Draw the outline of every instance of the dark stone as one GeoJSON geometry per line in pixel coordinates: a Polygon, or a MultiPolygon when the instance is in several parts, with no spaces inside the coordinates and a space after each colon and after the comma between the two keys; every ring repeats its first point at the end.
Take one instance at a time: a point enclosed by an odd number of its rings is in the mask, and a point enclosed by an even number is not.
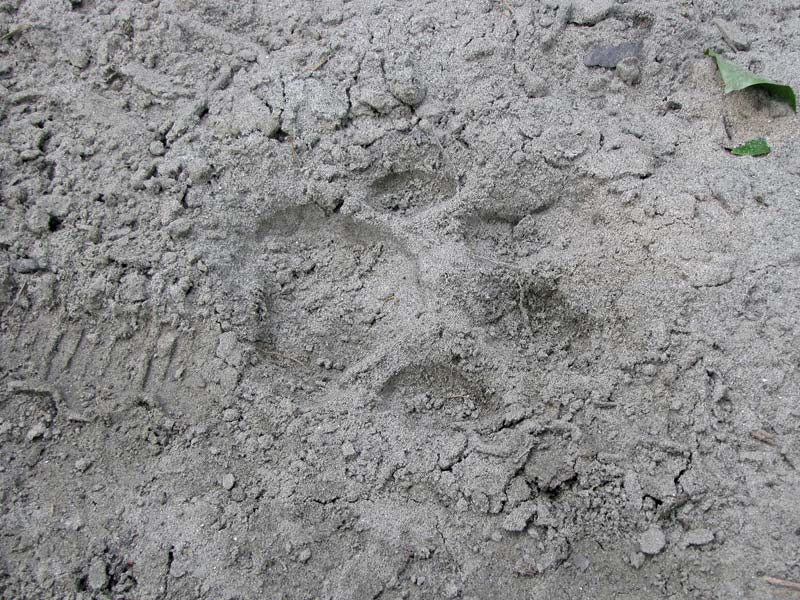
{"type": "Polygon", "coordinates": [[[22,259],[17,259],[11,263],[11,268],[16,272],[22,274],[30,274],[42,270],[42,267],[36,259],[28,258],[24,258],[22,259]]]}
{"type": "Polygon", "coordinates": [[[637,57],[642,49],[642,42],[626,42],[618,45],[606,46],[595,46],[584,59],[585,66],[590,67],[594,67],[615,68],[618,63],[624,59],[630,57],[637,57]]]}

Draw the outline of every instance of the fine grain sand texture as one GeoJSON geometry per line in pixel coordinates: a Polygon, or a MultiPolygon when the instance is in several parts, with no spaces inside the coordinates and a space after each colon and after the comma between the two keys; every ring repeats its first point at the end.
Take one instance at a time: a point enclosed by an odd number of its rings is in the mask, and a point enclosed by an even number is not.
{"type": "Polygon", "coordinates": [[[726,95],[709,47],[762,76],[800,86],[800,3],[783,1],[545,0],[0,0],[0,598],[12,600],[397,600],[797,599],[800,558],[800,121],[786,104],[757,88],[726,95]],[[765,136],[774,150],[764,158],[734,157],[724,148],[765,136]]]}

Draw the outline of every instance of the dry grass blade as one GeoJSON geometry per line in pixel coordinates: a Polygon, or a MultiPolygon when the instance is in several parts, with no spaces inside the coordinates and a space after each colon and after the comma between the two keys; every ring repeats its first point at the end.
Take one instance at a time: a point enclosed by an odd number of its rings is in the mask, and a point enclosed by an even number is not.
{"type": "Polygon", "coordinates": [[[755,430],[750,433],[752,438],[756,440],[771,446],[776,446],[777,444],[776,440],[774,435],[762,430],[755,430]]]}
{"type": "Polygon", "coordinates": [[[5,318],[14,308],[16,306],[19,299],[23,293],[26,287],[28,282],[26,280],[20,288],[14,298],[12,302],[6,309],[3,313],[2,317],[5,318]]]}
{"type": "Polygon", "coordinates": [[[0,37],[0,41],[6,41],[11,39],[18,35],[23,33],[33,26],[30,24],[23,24],[10,27],[6,34],[0,37]]]}
{"type": "Polygon", "coordinates": [[[778,578],[767,576],[765,576],[762,578],[765,583],[775,586],[800,592],[800,582],[796,582],[778,578]]]}
{"type": "Polygon", "coordinates": [[[301,367],[305,367],[304,363],[298,359],[288,355],[281,353],[273,351],[264,351],[265,354],[276,357],[291,361],[301,367]]]}

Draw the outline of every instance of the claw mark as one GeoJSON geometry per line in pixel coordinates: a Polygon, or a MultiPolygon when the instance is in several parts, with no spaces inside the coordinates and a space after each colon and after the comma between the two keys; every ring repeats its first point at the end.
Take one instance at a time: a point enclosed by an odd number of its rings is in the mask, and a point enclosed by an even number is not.
{"type": "Polygon", "coordinates": [[[45,366],[44,379],[49,379],[49,377],[54,359],[59,349],[62,340],[64,336],[64,332],[62,331],[56,334],[46,355],[46,361],[45,366]]]}
{"type": "Polygon", "coordinates": [[[80,347],[83,342],[85,335],[85,329],[81,328],[77,341],[69,353],[63,366],[62,371],[70,370],[72,362],[78,351],[80,347]]]}

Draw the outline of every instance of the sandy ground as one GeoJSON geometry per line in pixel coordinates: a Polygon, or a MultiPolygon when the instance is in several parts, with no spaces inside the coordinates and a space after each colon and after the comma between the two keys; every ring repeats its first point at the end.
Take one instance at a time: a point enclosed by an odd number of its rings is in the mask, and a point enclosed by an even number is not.
{"type": "Polygon", "coordinates": [[[0,3],[0,105],[0,596],[10,599],[285,599],[796,599],[800,560],[800,126],[789,106],[756,89],[726,96],[708,46],[764,76],[800,85],[800,4],[782,1],[462,0],[275,0],[5,0],[0,3]],[[734,157],[723,148],[765,135],[774,151],[765,158],[734,157]]]}

